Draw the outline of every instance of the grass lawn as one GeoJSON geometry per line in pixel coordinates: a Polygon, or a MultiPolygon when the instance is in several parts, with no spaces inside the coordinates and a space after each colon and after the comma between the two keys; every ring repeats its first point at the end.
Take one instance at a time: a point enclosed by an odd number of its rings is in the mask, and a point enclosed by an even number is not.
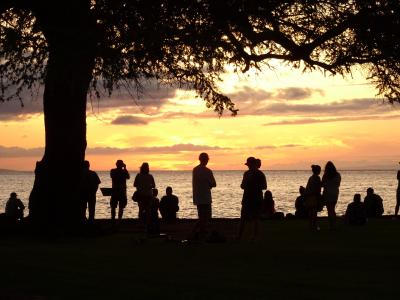
{"type": "MultiPolygon", "coordinates": [[[[306,221],[297,220],[277,221],[263,221],[260,241],[253,242],[235,242],[229,237],[237,227],[237,220],[219,221],[219,227],[229,238],[228,242],[216,244],[168,242],[163,239],[150,239],[140,242],[141,233],[136,230],[122,230],[118,233],[89,238],[77,237],[67,237],[54,239],[20,236],[0,237],[0,256],[2,260],[0,272],[0,299],[218,299],[399,299],[400,282],[400,222],[387,219],[372,220],[364,227],[349,227],[339,223],[337,231],[329,231],[325,220],[321,220],[321,232],[309,232],[306,221]]],[[[186,230],[192,226],[187,222],[180,225],[186,230]]]]}

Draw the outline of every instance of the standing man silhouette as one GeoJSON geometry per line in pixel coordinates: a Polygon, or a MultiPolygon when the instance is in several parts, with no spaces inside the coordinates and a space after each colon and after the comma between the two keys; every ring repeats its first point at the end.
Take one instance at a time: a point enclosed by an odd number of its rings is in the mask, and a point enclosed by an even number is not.
{"type": "Polygon", "coordinates": [[[212,208],[211,204],[212,202],[211,189],[216,186],[216,182],[212,171],[205,166],[208,164],[209,158],[208,154],[203,152],[199,156],[200,164],[193,169],[192,176],[193,203],[197,206],[198,220],[195,225],[192,232],[195,237],[201,237],[205,235],[207,226],[212,217],[212,208]]]}
{"type": "Polygon", "coordinates": [[[83,218],[87,217],[86,216],[86,209],[88,208],[89,215],[88,218],[89,222],[92,223],[94,222],[95,214],[96,199],[96,195],[98,187],[101,182],[96,172],[90,170],[90,165],[89,161],[85,160],[83,164],[82,185],[82,192],[83,218]]]}
{"type": "MultiPolygon", "coordinates": [[[[400,170],[398,170],[397,175],[398,185],[396,193],[396,200],[395,213],[395,217],[399,216],[398,215],[400,204],[400,170]]],[[[400,162],[399,163],[400,165],[400,162]]]]}
{"type": "Polygon", "coordinates": [[[117,160],[116,165],[117,168],[115,168],[110,171],[110,175],[112,180],[112,193],[110,202],[111,210],[111,216],[113,223],[115,220],[116,210],[117,206],[119,208],[118,213],[118,220],[122,219],[124,209],[127,203],[127,195],[126,188],[127,190],[126,180],[130,179],[130,175],[126,168],[126,166],[122,160],[117,160]]]}

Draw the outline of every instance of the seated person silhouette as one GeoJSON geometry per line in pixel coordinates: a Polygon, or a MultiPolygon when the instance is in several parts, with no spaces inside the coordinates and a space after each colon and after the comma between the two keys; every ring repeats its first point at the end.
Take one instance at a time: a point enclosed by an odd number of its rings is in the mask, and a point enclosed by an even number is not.
{"type": "Polygon", "coordinates": [[[384,211],[383,204],[383,200],[379,195],[374,193],[374,189],[370,187],[367,190],[367,195],[364,199],[364,203],[366,211],[366,215],[368,218],[372,217],[381,217],[384,211]]]}
{"type": "Polygon", "coordinates": [[[159,209],[163,220],[167,222],[173,222],[177,219],[176,214],[179,210],[179,200],[177,196],[173,195],[173,192],[172,187],[168,186],[166,189],[166,195],[162,197],[160,202],[159,209]]]}
{"type": "Polygon", "coordinates": [[[8,220],[14,222],[15,222],[19,221],[23,219],[25,206],[19,198],[17,198],[17,194],[14,192],[12,192],[9,199],[6,204],[5,210],[5,214],[8,220]]]}
{"type": "Polygon", "coordinates": [[[295,212],[295,216],[299,218],[308,218],[309,215],[308,212],[307,208],[305,204],[305,192],[306,190],[304,186],[300,186],[299,190],[300,196],[297,197],[295,201],[295,207],[296,211],[295,212]]]}
{"type": "Polygon", "coordinates": [[[154,188],[152,189],[153,193],[153,198],[151,199],[149,207],[150,211],[150,221],[147,228],[147,233],[153,235],[157,235],[160,233],[160,229],[158,213],[159,207],[159,199],[157,198],[158,194],[158,189],[154,188]]]}
{"type": "Polygon", "coordinates": [[[350,225],[364,225],[366,222],[366,213],[365,206],[363,202],[361,202],[361,195],[359,194],[355,194],[353,200],[354,201],[349,204],[348,205],[345,214],[345,222],[350,225]]]}
{"type": "Polygon", "coordinates": [[[268,190],[266,190],[264,194],[264,197],[261,203],[261,205],[260,214],[262,219],[268,219],[272,218],[275,213],[275,201],[274,203],[272,192],[268,190]]]}

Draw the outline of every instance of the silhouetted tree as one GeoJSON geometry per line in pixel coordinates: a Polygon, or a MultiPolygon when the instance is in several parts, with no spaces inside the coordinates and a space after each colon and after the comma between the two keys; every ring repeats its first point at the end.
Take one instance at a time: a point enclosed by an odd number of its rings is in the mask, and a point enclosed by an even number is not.
{"type": "Polygon", "coordinates": [[[32,90],[40,84],[45,86],[43,99],[46,136],[45,154],[37,165],[35,182],[30,201],[30,216],[44,223],[70,220],[75,223],[79,217],[79,204],[76,197],[80,168],[85,156],[86,142],[86,102],[88,93],[100,96],[104,91],[109,94],[123,86],[141,91],[143,82],[150,79],[168,85],[176,85],[194,89],[206,102],[207,106],[220,113],[226,108],[235,114],[236,110],[230,99],[219,92],[216,85],[227,64],[235,65],[238,72],[269,65],[274,58],[292,67],[307,70],[319,69],[327,73],[345,75],[351,73],[351,67],[358,65],[365,69],[369,80],[375,83],[380,94],[392,102],[400,100],[400,52],[399,27],[400,5],[398,0],[345,0],[318,1],[312,0],[285,1],[277,0],[228,0],[224,1],[208,0],[71,0],[67,1],[31,0],[0,0],[0,96],[2,101],[19,99],[25,90],[32,90]]]}

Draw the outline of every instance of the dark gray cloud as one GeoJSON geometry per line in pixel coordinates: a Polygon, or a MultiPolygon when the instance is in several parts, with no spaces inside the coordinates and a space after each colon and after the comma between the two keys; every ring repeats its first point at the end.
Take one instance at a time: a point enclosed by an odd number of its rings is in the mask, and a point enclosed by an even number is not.
{"type": "Polygon", "coordinates": [[[111,122],[111,124],[116,125],[146,125],[148,122],[144,119],[139,117],[128,115],[124,115],[118,117],[111,122]]]}
{"type": "Polygon", "coordinates": [[[374,120],[382,120],[395,119],[400,118],[400,115],[386,115],[380,116],[372,115],[368,115],[366,116],[352,116],[348,117],[328,118],[319,119],[315,118],[304,118],[292,120],[287,120],[275,122],[272,122],[264,124],[265,126],[288,125],[300,125],[304,124],[323,123],[337,122],[350,121],[374,120]]]}
{"type": "MultiPolygon", "coordinates": [[[[152,82],[144,85],[142,93],[138,93],[133,90],[129,91],[125,89],[115,90],[112,96],[103,95],[100,99],[93,97],[88,97],[88,112],[100,113],[112,109],[120,109],[125,111],[134,112],[157,113],[163,105],[167,103],[169,99],[174,98],[177,90],[173,88],[162,87],[152,82]]],[[[41,88],[32,95],[29,91],[25,92],[21,96],[23,105],[18,101],[0,102],[0,121],[21,120],[27,119],[33,116],[43,113],[43,105],[42,101],[43,93],[43,88],[41,88]]]]}
{"type": "Polygon", "coordinates": [[[131,90],[124,89],[116,90],[110,97],[106,96],[96,99],[98,98],[89,99],[88,106],[91,110],[98,111],[102,111],[110,109],[120,108],[135,107],[139,110],[142,110],[150,112],[158,111],[170,99],[174,98],[177,90],[173,88],[167,88],[153,83],[144,86],[142,91],[138,92],[131,90]]]}
{"type": "Polygon", "coordinates": [[[87,154],[92,155],[115,155],[135,153],[136,154],[170,154],[175,153],[196,151],[196,152],[216,150],[225,150],[230,148],[225,148],[214,146],[201,145],[189,144],[174,144],[176,145],[166,146],[145,147],[125,148],[102,147],[88,148],[87,154]]]}
{"type": "Polygon", "coordinates": [[[278,101],[287,100],[302,100],[310,98],[314,94],[324,95],[323,90],[319,89],[307,88],[295,87],[291,87],[276,89],[271,91],[267,91],[262,89],[256,89],[246,86],[233,93],[228,94],[232,101],[238,104],[247,103],[253,103],[265,101],[270,100],[278,101]]]}
{"type": "Polygon", "coordinates": [[[318,116],[359,115],[363,115],[381,113],[388,113],[393,111],[392,107],[375,99],[352,99],[346,100],[320,104],[299,104],[277,103],[266,104],[263,108],[257,108],[250,113],[253,115],[270,115],[281,116],[286,115],[309,116],[318,116]]]}
{"type": "Polygon", "coordinates": [[[27,119],[35,115],[42,113],[43,109],[42,101],[35,99],[30,99],[28,100],[24,100],[23,102],[15,101],[0,102],[0,121],[21,120],[27,119]]]}
{"type": "Polygon", "coordinates": [[[7,147],[3,146],[0,145],[0,157],[4,158],[8,158],[29,157],[38,157],[38,158],[42,156],[44,152],[44,148],[40,147],[34,148],[11,147],[7,147]]]}
{"type": "MultiPolygon", "coordinates": [[[[111,155],[136,154],[169,154],[185,152],[196,152],[209,151],[226,150],[231,148],[224,148],[216,146],[199,145],[191,144],[176,144],[171,146],[145,147],[125,148],[103,147],[88,148],[86,152],[89,155],[111,155]]],[[[42,147],[33,148],[11,147],[0,146],[0,157],[5,158],[32,157],[36,157],[40,158],[44,152],[44,148],[42,147]]]]}
{"type": "Polygon", "coordinates": [[[273,145],[267,145],[255,147],[255,149],[259,150],[268,149],[273,149],[288,148],[292,148],[301,147],[304,145],[292,144],[286,144],[277,146],[273,145]]]}
{"type": "Polygon", "coordinates": [[[320,89],[305,88],[293,87],[289,87],[287,88],[279,89],[275,92],[274,97],[274,99],[291,100],[301,100],[309,98],[314,94],[317,93],[321,95],[322,97],[325,93],[320,89]]]}
{"type": "Polygon", "coordinates": [[[259,89],[254,89],[246,86],[241,89],[233,93],[226,94],[231,98],[232,101],[236,103],[249,102],[253,102],[264,101],[270,99],[272,99],[274,95],[273,93],[265,90],[259,89]]]}

